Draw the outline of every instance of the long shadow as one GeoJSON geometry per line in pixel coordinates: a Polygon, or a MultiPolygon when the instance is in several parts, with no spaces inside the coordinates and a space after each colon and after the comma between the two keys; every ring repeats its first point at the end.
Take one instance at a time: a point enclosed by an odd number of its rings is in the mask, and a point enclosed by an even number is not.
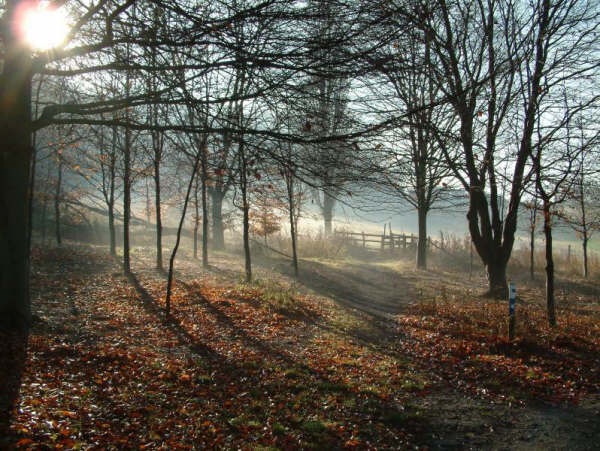
{"type": "MultiPolygon", "coordinates": [[[[358,274],[357,267],[350,265],[346,268],[334,268],[318,262],[302,260],[299,275],[297,279],[304,286],[321,295],[332,298],[335,302],[344,307],[360,311],[382,319],[401,313],[405,307],[405,303],[401,302],[401,298],[405,298],[411,288],[407,280],[402,280],[401,276],[394,271],[377,268],[380,276],[393,277],[395,282],[395,286],[379,283],[374,279],[369,278],[364,265],[358,274]],[[363,289],[357,290],[359,284],[363,289]]],[[[289,277],[293,276],[292,268],[284,264],[280,264],[275,267],[279,272],[289,277]]]]}
{"type": "MultiPolygon", "coordinates": [[[[390,407],[387,401],[383,400],[367,389],[358,392],[342,383],[333,380],[321,369],[312,368],[304,358],[295,357],[280,350],[261,339],[250,335],[243,329],[237,326],[229,315],[207,299],[200,291],[198,287],[178,279],[177,284],[187,290],[191,305],[198,306],[214,317],[230,336],[234,337],[242,343],[247,348],[257,350],[276,361],[277,365],[284,364],[294,372],[299,372],[314,383],[324,393],[342,393],[346,396],[358,396],[363,398],[363,403],[370,405],[368,414],[376,421],[385,423],[387,427],[392,429],[409,427],[419,434],[426,430],[429,423],[426,418],[415,419],[408,424],[402,419],[398,422],[394,415],[390,415],[390,407]]],[[[229,361],[223,356],[198,343],[196,339],[179,324],[175,317],[167,317],[163,309],[153,297],[143,286],[134,274],[129,278],[142,298],[144,309],[160,318],[165,325],[179,337],[180,343],[186,346],[193,352],[202,356],[209,356],[215,365],[220,365],[223,372],[229,376],[240,375],[240,371],[249,375],[243,379],[251,382],[255,376],[252,376],[252,362],[247,366],[242,362],[237,363],[229,361]]],[[[263,390],[278,392],[285,389],[291,393],[308,390],[305,385],[307,379],[301,378],[297,386],[295,377],[285,377],[279,382],[262,386],[263,390]]],[[[336,444],[333,449],[339,449],[336,444]]],[[[323,323],[320,327],[327,327],[323,323]]],[[[383,345],[379,341],[376,345],[383,345]]],[[[268,365],[268,361],[261,364],[268,365]]],[[[376,439],[375,435],[370,439],[376,439]]]]}
{"type": "Polygon", "coordinates": [[[2,343],[0,347],[0,449],[7,449],[13,440],[10,433],[10,427],[12,416],[12,411],[18,399],[21,384],[21,380],[25,365],[27,355],[28,331],[24,329],[18,330],[0,329],[0,339],[2,343]]]}
{"type": "MultiPolygon", "coordinates": [[[[130,274],[129,279],[142,299],[142,306],[149,313],[160,319],[167,328],[176,335],[180,344],[186,346],[194,353],[213,361],[218,361],[222,364],[224,358],[210,348],[200,343],[177,321],[176,317],[171,315],[167,316],[163,308],[157,301],[144,287],[138,278],[135,274],[130,274]]],[[[241,340],[246,346],[254,348],[284,362],[292,364],[297,364],[294,360],[284,353],[280,352],[274,348],[267,345],[261,340],[247,334],[244,330],[237,327],[233,322],[230,317],[207,300],[196,288],[185,282],[178,279],[177,283],[185,288],[190,294],[194,296],[194,303],[205,309],[218,320],[220,324],[226,328],[231,334],[241,340]]]]}
{"type": "Polygon", "coordinates": [[[147,312],[160,319],[165,326],[178,338],[180,344],[188,347],[193,353],[211,360],[217,360],[221,358],[211,349],[197,342],[194,337],[190,335],[188,331],[179,324],[173,316],[168,315],[155,299],[140,282],[138,278],[135,274],[131,273],[128,278],[133,285],[140,296],[142,301],[141,305],[147,312]]]}

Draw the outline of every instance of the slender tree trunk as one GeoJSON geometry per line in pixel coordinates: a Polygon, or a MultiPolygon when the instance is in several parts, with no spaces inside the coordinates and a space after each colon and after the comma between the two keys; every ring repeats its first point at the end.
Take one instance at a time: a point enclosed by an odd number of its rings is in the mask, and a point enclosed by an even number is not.
{"type": "Polygon", "coordinates": [[[110,255],[114,257],[116,254],[116,235],[115,224],[114,209],[114,205],[109,205],[108,214],[109,237],[110,255]]]}
{"type": "Polygon", "coordinates": [[[330,237],[333,232],[333,219],[335,203],[335,198],[329,195],[327,191],[324,191],[323,207],[324,229],[324,233],[325,237],[330,237]]]}
{"type": "Polygon", "coordinates": [[[208,215],[207,190],[208,166],[207,158],[208,158],[207,152],[208,150],[206,144],[204,144],[202,149],[201,172],[201,191],[202,213],[202,263],[205,268],[209,266],[208,255],[208,228],[209,230],[208,215]]]}
{"type": "Polygon", "coordinates": [[[546,294],[547,312],[549,325],[553,327],[556,326],[555,299],[554,271],[553,250],[552,230],[550,206],[548,199],[543,199],[544,229],[545,242],[546,274],[546,294]]]}
{"type": "Polygon", "coordinates": [[[54,200],[55,224],[55,233],[56,241],[59,246],[62,244],[61,227],[61,220],[60,201],[61,195],[62,183],[63,161],[61,156],[59,154],[59,158],[57,172],[57,179],[54,200]]]}
{"type": "MultiPolygon", "coordinates": [[[[124,133],[125,133],[124,146],[124,180],[123,187],[124,191],[123,198],[123,266],[125,275],[131,275],[130,248],[130,226],[131,204],[131,150],[132,144],[131,127],[129,126],[130,116],[129,108],[125,109],[125,121],[126,123],[124,133]]],[[[129,98],[131,87],[131,74],[127,70],[125,84],[125,97],[129,98]]],[[[127,53],[126,58],[129,62],[129,47],[127,47],[127,53]]]]}
{"type": "Polygon", "coordinates": [[[530,280],[535,280],[535,228],[533,223],[530,228],[530,242],[529,263],[530,280]]]}
{"type": "Polygon", "coordinates": [[[588,243],[589,239],[586,231],[585,230],[582,241],[583,261],[583,276],[587,279],[589,275],[588,256],[588,243]]]}
{"type": "Polygon", "coordinates": [[[222,208],[224,193],[215,189],[211,193],[212,215],[212,224],[213,228],[212,232],[213,236],[213,245],[216,250],[225,250],[224,229],[222,212],[222,208]]]}
{"type": "Polygon", "coordinates": [[[131,273],[130,252],[130,223],[131,201],[131,133],[130,128],[126,125],[125,130],[124,163],[124,177],[123,216],[123,264],[124,272],[127,276],[131,273]]]}
{"type": "Polygon", "coordinates": [[[199,219],[199,210],[200,210],[198,193],[199,189],[199,183],[200,175],[196,174],[195,180],[194,195],[194,218],[193,241],[193,258],[196,259],[198,258],[198,238],[199,224],[200,220],[199,219]]]}
{"type": "Polygon", "coordinates": [[[160,157],[155,155],[154,164],[155,199],[156,233],[156,268],[161,271],[163,270],[162,239],[162,230],[163,232],[161,209],[161,189],[160,166],[160,157]]]}
{"type": "Polygon", "coordinates": [[[292,244],[292,263],[295,277],[298,277],[299,273],[298,262],[297,250],[296,231],[296,222],[294,216],[294,209],[295,205],[294,198],[294,181],[292,173],[290,169],[289,172],[285,175],[286,181],[288,200],[289,217],[290,227],[291,240],[292,244]]]}
{"type": "Polygon", "coordinates": [[[240,157],[241,179],[240,181],[242,197],[243,221],[243,243],[245,259],[245,279],[248,283],[252,281],[252,274],[251,255],[249,241],[250,226],[249,221],[249,205],[247,193],[248,184],[247,177],[247,163],[245,153],[243,137],[240,142],[240,147],[239,151],[240,157]]]}
{"type": "Polygon", "coordinates": [[[29,275],[29,237],[30,233],[29,214],[29,189],[32,151],[31,144],[31,63],[29,50],[20,46],[17,37],[13,35],[11,24],[15,22],[16,8],[21,2],[8,0],[5,4],[3,35],[3,62],[0,75],[0,242],[0,326],[11,328],[27,328],[30,322],[29,275]]]}
{"type": "Polygon", "coordinates": [[[116,161],[113,153],[113,157],[111,160],[111,164],[109,176],[110,176],[108,202],[108,216],[109,228],[110,250],[110,255],[114,257],[116,256],[116,241],[115,218],[114,210],[115,202],[116,161]]]}
{"type": "Polygon", "coordinates": [[[44,193],[43,201],[42,206],[42,212],[40,222],[41,222],[42,232],[42,236],[41,241],[43,247],[46,243],[47,231],[46,223],[47,219],[47,207],[48,202],[46,194],[44,193]]]}
{"type": "MultiPolygon", "coordinates": [[[[46,245],[47,234],[48,230],[47,229],[47,224],[48,208],[49,196],[46,192],[46,189],[44,189],[43,198],[41,221],[42,227],[42,245],[46,245]]],[[[50,187],[51,169],[50,164],[48,166],[46,181],[46,187],[50,187]]]]}
{"type": "Polygon", "coordinates": [[[418,233],[417,256],[417,268],[423,270],[427,269],[427,211],[425,207],[418,207],[418,233]]]}
{"type": "Polygon", "coordinates": [[[171,300],[174,270],[174,263],[180,243],[181,235],[189,201],[191,191],[193,186],[194,180],[196,178],[198,169],[199,156],[196,156],[194,163],[193,170],[189,180],[182,212],[177,231],[175,244],[172,251],[169,261],[169,265],[167,282],[165,306],[165,310],[167,317],[171,312],[171,300]]]}

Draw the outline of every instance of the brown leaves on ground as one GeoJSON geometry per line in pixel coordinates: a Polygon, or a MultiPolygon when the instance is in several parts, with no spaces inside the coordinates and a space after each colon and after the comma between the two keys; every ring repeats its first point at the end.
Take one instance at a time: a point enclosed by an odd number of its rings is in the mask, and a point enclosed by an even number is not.
{"type": "Polygon", "coordinates": [[[429,423],[417,408],[419,398],[447,384],[507,402],[541,399],[576,401],[587,392],[598,390],[598,325],[586,316],[573,313],[568,326],[557,332],[544,329],[533,305],[528,313],[534,332],[516,343],[506,343],[499,328],[503,306],[473,302],[419,305],[408,314],[387,322],[343,309],[327,299],[301,295],[285,287],[264,283],[242,285],[233,281],[227,283],[208,271],[196,279],[176,280],[171,317],[163,316],[164,280],[161,274],[140,268],[130,281],[122,276],[117,265],[99,249],[72,248],[35,253],[32,282],[35,319],[21,382],[21,393],[12,415],[9,446],[26,449],[212,449],[352,449],[396,449],[421,444],[429,423]]]}
{"type": "Polygon", "coordinates": [[[556,404],[575,403],[588,394],[600,393],[600,308],[592,302],[562,303],[558,315],[560,325],[556,328],[549,327],[543,306],[533,302],[519,302],[516,313],[517,337],[512,343],[507,340],[508,320],[508,303],[480,299],[444,300],[436,299],[416,305],[409,314],[399,319],[399,328],[411,345],[407,348],[421,363],[421,369],[438,375],[456,386],[493,399],[522,403],[528,400],[540,400],[556,404]]]}

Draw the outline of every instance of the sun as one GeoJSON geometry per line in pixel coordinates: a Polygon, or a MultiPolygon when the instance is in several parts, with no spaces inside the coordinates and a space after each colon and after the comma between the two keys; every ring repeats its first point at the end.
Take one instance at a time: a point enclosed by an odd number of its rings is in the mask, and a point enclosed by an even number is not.
{"type": "Polygon", "coordinates": [[[48,1],[36,1],[32,2],[24,2],[24,7],[19,15],[19,31],[22,38],[27,45],[34,50],[41,51],[47,51],[59,47],[64,44],[69,32],[69,28],[66,13],[61,9],[54,6],[48,1]]]}

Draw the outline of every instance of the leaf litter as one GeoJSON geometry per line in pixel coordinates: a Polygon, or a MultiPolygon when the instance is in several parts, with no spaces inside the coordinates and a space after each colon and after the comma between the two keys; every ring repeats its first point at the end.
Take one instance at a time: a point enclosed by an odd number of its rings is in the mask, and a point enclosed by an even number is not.
{"type": "MultiPolygon", "coordinates": [[[[164,282],[160,273],[139,268],[133,281],[122,276],[118,265],[98,247],[71,247],[34,252],[32,282],[34,317],[19,399],[12,412],[11,447],[26,449],[374,449],[476,447],[500,448],[511,442],[497,433],[513,434],[513,444],[526,445],[536,438],[511,433],[537,421],[531,406],[536,403],[573,415],[578,403],[599,393],[597,309],[588,315],[569,314],[568,326],[557,332],[541,327],[543,317],[533,304],[528,310],[529,336],[509,344],[497,326],[502,306],[486,306],[487,317],[481,314],[481,300],[458,303],[417,304],[387,322],[336,305],[331,299],[293,292],[285,299],[270,296],[265,286],[228,281],[196,267],[197,278],[177,277],[173,299],[173,317],[163,314],[164,282]],[[354,334],[367,323],[374,325],[370,336],[354,334]]],[[[594,440],[595,424],[581,420],[580,449],[594,440]]],[[[581,418],[598,408],[596,404],[581,412],[581,418]]]]}

